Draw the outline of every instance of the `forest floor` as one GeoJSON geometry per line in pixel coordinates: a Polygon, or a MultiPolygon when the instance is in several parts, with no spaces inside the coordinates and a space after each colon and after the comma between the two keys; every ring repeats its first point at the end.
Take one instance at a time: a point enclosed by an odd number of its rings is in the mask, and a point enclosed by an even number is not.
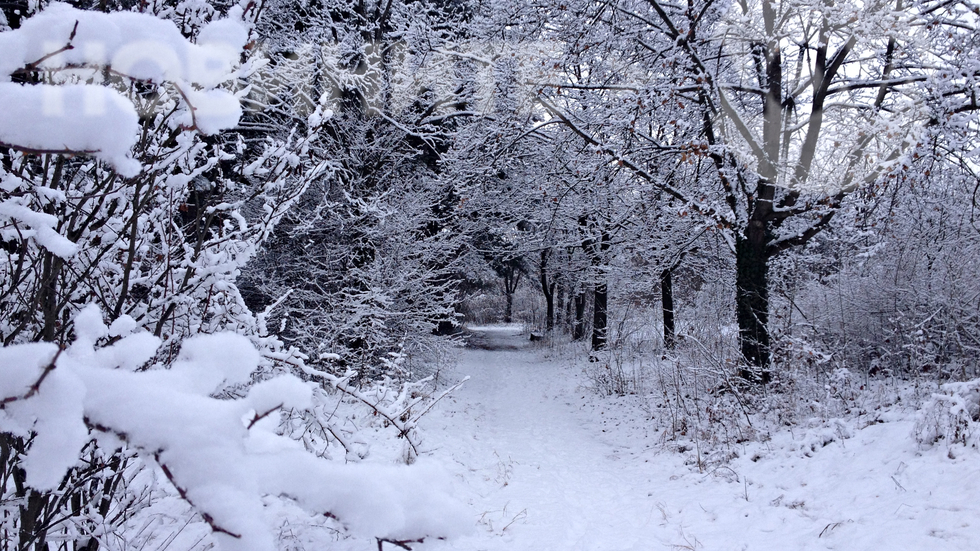
{"type": "Polygon", "coordinates": [[[418,550],[586,551],[683,549],[692,550],[980,550],[980,451],[942,445],[922,450],[912,436],[914,413],[886,412],[873,424],[840,423],[834,432],[825,427],[775,427],[766,441],[739,444],[739,457],[701,473],[689,455],[668,451],[640,397],[610,398],[596,395],[580,365],[548,358],[513,327],[479,328],[448,379],[472,378],[421,422],[430,456],[453,474],[453,492],[471,511],[475,526],[466,536],[414,546],[418,550]]]}

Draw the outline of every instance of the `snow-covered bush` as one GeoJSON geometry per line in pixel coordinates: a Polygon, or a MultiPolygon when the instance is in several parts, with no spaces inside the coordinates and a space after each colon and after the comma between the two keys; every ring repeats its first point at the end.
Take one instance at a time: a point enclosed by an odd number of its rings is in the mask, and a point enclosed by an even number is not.
{"type": "MultiPolygon", "coordinates": [[[[111,318],[115,339],[140,326],[165,341],[158,354],[163,362],[173,362],[181,338],[200,332],[255,326],[231,284],[238,265],[249,255],[288,205],[286,186],[275,180],[253,200],[275,207],[250,221],[241,215],[243,201],[224,192],[230,185],[218,173],[231,156],[211,134],[235,125],[242,110],[235,95],[221,86],[238,73],[239,55],[248,38],[249,24],[241,7],[194,29],[193,43],[172,23],[149,14],[88,12],[53,2],[35,16],[20,20],[17,28],[0,33],[0,98],[6,107],[0,116],[0,267],[0,338],[6,347],[36,340],[35,351],[69,344],[74,326],[71,321],[86,304],[98,304],[111,318]]],[[[103,534],[133,508],[114,509],[127,500],[127,450],[115,446],[88,451],[80,463],[78,442],[86,433],[75,423],[58,462],[72,469],[60,475],[29,458],[44,458],[64,427],[39,419],[14,428],[5,425],[2,436],[3,506],[16,505],[20,514],[3,516],[3,532],[23,546],[43,546],[47,539],[68,539],[95,549],[95,527],[103,534]]],[[[4,382],[16,383],[13,361],[2,363],[4,382]]],[[[123,360],[130,369],[149,359],[138,356],[123,360]]]]}
{"type": "Polygon", "coordinates": [[[5,273],[0,294],[0,337],[5,345],[32,339],[67,343],[69,319],[84,304],[95,301],[112,320],[125,314],[169,344],[189,335],[225,329],[245,331],[255,324],[232,283],[239,267],[249,259],[305,186],[283,176],[289,144],[269,143],[245,163],[241,145],[212,134],[235,125],[242,111],[233,92],[218,87],[239,75],[238,57],[250,33],[241,8],[198,29],[196,43],[189,42],[172,23],[147,14],[86,12],[55,3],[14,30],[0,34],[3,68],[0,77],[21,82],[0,82],[5,103],[17,107],[0,114],[0,141],[7,152],[0,170],[0,235],[5,273]]]}
{"type": "Polygon", "coordinates": [[[774,310],[771,322],[781,358],[790,365],[795,361],[814,362],[796,355],[804,346],[825,359],[823,370],[845,367],[857,374],[931,379],[939,382],[975,379],[980,351],[980,315],[977,310],[980,234],[977,230],[975,206],[976,179],[969,169],[946,161],[940,152],[952,150],[957,133],[933,128],[901,169],[845,200],[832,228],[804,249],[785,255],[776,265],[780,275],[774,285],[774,310]]]}
{"type": "Polygon", "coordinates": [[[975,379],[970,381],[947,383],[940,386],[939,391],[926,400],[919,412],[915,428],[915,438],[921,445],[930,446],[944,440],[949,445],[960,444],[970,447],[977,447],[980,443],[980,379],[975,379]]]}
{"type": "MultiPolygon", "coordinates": [[[[138,369],[153,357],[162,339],[117,323],[107,328],[97,307],[89,305],[72,321],[76,340],[64,351],[52,343],[22,344],[0,349],[4,375],[0,383],[0,431],[34,440],[22,460],[27,485],[43,492],[55,492],[92,439],[103,449],[127,448],[154,462],[185,501],[192,505],[210,526],[222,549],[274,550],[273,531],[263,518],[265,496],[285,497],[310,512],[338,518],[350,531],[371,537],[400,540],[449,535],[458,531],[459,509],[433,485],[432,471],[373,465],[337,465],[310,453],[294,440],[279,434],[279,410],[314,410],[315,385],[286,374],[249,385],[238,399],[216,399],[211,396],[228,387],[248,384],[261,359],[259,353],[245,337],[228,332],[185,339],[175,362],[167,368],[138,369]],[[106,346],[96,346],[112,335],[119,339],[106,346]]],[[[409,424],[418,413],[410,410],[422,400],[407,393],[391,404],[401,410],[391,422],[409,424]]]]}
{"type": "Polygon", "coordinates": [[[611,396],[621,396],[642,392],[647,383],[647,373],[641,358],[628,358],[622,355],[605,353],[594,354],[596,361],[590,362],[586,369],[586,374],[591,382],[593,389],[604,395],[611,396]]]}
{"type": "Polygon", "coordinates": [[[393,2],[383,9],[368,9],[354,0],[298,3],[284,0],[271,0],[258,28],[262,38],[255,56],[267,64],[251,77],[242,127],[257,131],[297,127],[301,133],[315,107],[335,113],[322,121],[322,129],[308,142],[311,154],[331,160],[331,177],[316,181],[274,234],[268,247],[244,268],[240,282],[249,305],[258,309],[285,297],[269,318],[269,329],[280,339],[315,359],[324,353],[341,355],[339,360],[323,367],[342,375],[348,367],[357,370],[363,379],[427,375],[429,364],[447,349],[432,333],[448,333],[455,324],[455,261],[462,246],[460,233],[452,227],[456,204],[452,181],[441,176],[441,156],[457,127],[472,115],[452,83],[430,78],[430,71],[453,70],[453,59],[437,47],[455,33],[454,5],[393,2]],[[383,361],[392,353],[403,354],[402,372],[387,369],[383,361]]]}
{"type": "MultiPolygon", "coordinates": [[[[357,487],[345,484],[355,471],[335,471],[297,444],[274,437],[300,464],[303,481],[272,477],[275,453],[264,449],[258,426],[270,422],[265,433],[276,434],[280,404],[289,408],[289,396],[305,396],[293,405],[313,407],[313,397],[325,394],[292,377],[269,378],[273,372],[295,371],[314,378],[300,354],[269,335],[271,307],[254,316],[235,284],[241,268],[255,256],[283,218],[317,179],[328,173],[331,161],[311,156],[309,147],[329,113],[316,108],[301,131],[220,133],[239,124],[245,81],[262,63],[252,57],[240,64],[262,4],[250,1],[232,5],[224,16],[206,2],[146,3],[130,12],[88,12],[54,2],[0,34],[0,98],[7,106],[0,116],[0,339],[3,343],[0,486],[3,514],[0,531],[25,549],[57,540],[67,548],[97,549],[142,507],[144,472],[158,470],[229,546],[245,549],[270,548],[270,530],[253,522],[267,496],[281,496],[301,502],[310,475],[327,484],[340,502],[356,504],[357,487]],[[242,433],[241,411],[261,392],[275,407],[255,410],[271,416],[242,433]],[[193,470],[220,463],[228,445],[242,462],[228,465],[221,472],[193,470]],[[237,370],[225,386],[219,364],[237,370]]],[[[344,515],[344,505],[312,508],[339,518],[351,528],[376,522],[374,507],[398,500],[394,487],[406,481],[399,472],[365,468],[365,491],[380,498],[365,511],[344,515]]],[[[417,408],[407,413],[392,412],[401,432],[409,433],[424,395],[395,404],[417,408]]],[[[363,534],[385,538],[422,537],[369,528],[363,534]]],[[[407,523],[425,507],[413,506],[407,515],[396,511],[390,521],[407,523]]],[[[386,400],[362,404],[380,416],[386,400]]]]}

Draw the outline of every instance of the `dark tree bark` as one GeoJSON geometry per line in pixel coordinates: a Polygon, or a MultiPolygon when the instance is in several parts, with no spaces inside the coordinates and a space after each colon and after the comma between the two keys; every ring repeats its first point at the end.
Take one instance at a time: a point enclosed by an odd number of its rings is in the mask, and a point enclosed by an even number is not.
{"type": "Polygon", "coordinates": [[[768,284],[768,256],[766,252],[765,226],[762,222],[752,221],[746,236],[738,236],[736,240],[736,311],[742,355],[749,367],[741,369],[741,376],[755,382],[768,382],[770,378],[770,343],[767,323],[769,307],[768,284]]]}
{"type": "MultiPolygon", "coordinates": [[[[593,273],[596,280],[593,292],[593,307],[592,350],[597,351],[604,349],[607,343],[608,311],[608,290],[604,268],[605,262],[605,255],[610,246],[610,234],[603,228],[599,233],[598,240],[592,237],[588,237],[582,241],[582,249],[590,256],[593,273]]],[[[583,230],[588,224],[588,218],[582,217],[579,222],[583,230]]]]}
{"type": "Polygon", "coordinates": [[[504,315],[504,323],[512,323],[513,319],[513,297],[520,280],[522,272],[520,268],[513,265],[508,264],[504,266],[502,275],[506,297],[506,303],[504,315]]]}
{"type": "Polygon", "coordinates": [[[672,269],[667,269],[662,272],[660,277],[663,321],[663,333],[664,345],[666,349],[671,350],[675,348],[676,339],[675,332],[675,324],[672,281],[672,269]]]}
{"type": "Polygon", "coordinates": [[[555,305],[555,320],[554,322],[555,326],[562,327],[567,319],[565,303],[565,284],[560,284],[556,286],[555,305]]]}
{"type": "Polygon", "coordinates": [[[549,333],[553,331],[555,322],[555,293],[556,281],[548,276],[547,266],[550,255],[550,249],[545,249],[540,252],[539,275],[541,287],[546,301],[546,329],[549,333]]]}
{"type": "Polygon", "coordinates": [[[594,293],[593,316],[593,326],[591,347],[593,351],[598,351],[604,349],[607,343],[608,307],[608,289],[604,279],[595,285],[594,293]]]}
{"type": "Polygon", "coordinates": [[[574,308],[574,319],[572,329],[572,339],[578,341],[585,337],[585,320],[586,298],[586,292],[583,290],[578,291],[573,298],[574,308]]]}
{"type": "MultiPolygon", "coordinates": [[[[29,445],[23,438],[9,433],[1,433],[0,439],[0,469],[14,485],[13,494],[20,503],[16,510],[20,521],[17,550],[40,549],[48,549],[46,539],[52,516],[50,505],[52,494],[39,492],[26,485],[27,473],[16,459],[27,452],[29,445]]],[[[13,539],[8,542],[13,546],[13,539]]],[[[11,539],[13,534],[7,534],[11,539]]]]}

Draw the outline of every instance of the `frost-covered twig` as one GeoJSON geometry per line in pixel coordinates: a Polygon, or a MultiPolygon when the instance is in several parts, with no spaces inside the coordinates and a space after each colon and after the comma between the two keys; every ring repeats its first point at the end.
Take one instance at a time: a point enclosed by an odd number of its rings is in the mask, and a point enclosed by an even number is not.
{"type": "Polygon", "coordinates": [[[440,393],[440,395],[431,401],[415,418],[415,422],[422,417],[444,398],[459,388],[470,379],[470,376],[466,376],[456,384],[440,393]]]}
{"type": "Polygon", "coordinates": [[[349,372],[345,377],[340,377],[321,371],[312,368],[304,364],[300,366],[304,373],[324,380],[337,390],[368,405],[375,412],[397,429],[399,437],[405,438],[407,442],[415,454],[418,455],[418,449],[415,443],[410,436],[410,432],[413,427],[407,424],[399,422],[396,417],[386,410],[377,402],[372,401],[370,398],[361,392],[348,386],[347,382],[353,374],[349,372]]]}
{"type": "Polygon", "coordinates": [[[44,381],[48,376],[56,367],[57,361],[64,349],[59,347],[49,363],[45,366],[35,382],[31,384],[26,393],[19,396],[10,396],[0,399],[0,410],[4,409],[8,404],[19,401],[29,399],[36,395],[44,381]]]}
{"type": "Polygon", "coordinates": [[[190,498],[186,489],[178,483],[167,464],[160,460],[159,452],[154,457],[165,476],[184,501],[196,510],[200,512],[202,518],[208,524],[212,531],[225,534],[236,539],[241,539],[241,535],[233,532],[217,524],[214,519],[209,513],[198,508],[190,498]]]}

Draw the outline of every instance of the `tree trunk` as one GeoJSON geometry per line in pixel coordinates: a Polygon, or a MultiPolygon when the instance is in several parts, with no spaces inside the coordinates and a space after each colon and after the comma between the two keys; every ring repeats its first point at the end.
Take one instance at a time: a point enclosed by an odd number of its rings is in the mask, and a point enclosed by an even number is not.
{"type": "Polygon", "coordinates": [[[605,270],[606,254],[610,246],[610,234],[603,228],[596,228],[590,221],[588,217],[582,216],[579,220],[579,225],[585,236],[582,242],[582,249],[591,258],[592,274],[596,281],[593,291],[593,322],[591,347],[594,352],[605,348],[607,343],[608,299],[608,290],[605,270]],[[599,229],[598,239],[593,237],[595,229],[599,229]]]}
{"type": "MultiPolygon", "coordinates": [[[[749,219],[744,234],[736,235],[736,309],[741,351],[747,366],[741,370],[741,377],[756,383],[767,383],[770,379],[770,342],[768,330],[768,256],[767,247],[770,236],[770,217],[773,212],[783,127],[782,70],[781,51],[777,41],[758,43],[755,47],[765,64],[765,72],[758,74],[760,86],[765,92],[762,114],[763,143],[761,156],[757,154],[759,179],[754,196],[749,198],[749,219]]],[[[765,0],[762,5],[763,21],[769,37],[773,36],[778,14],[770,0],[765,0]]]]}
{"type": "Polygon", "coordinates": [[[572,336],[573,340],[581,340],[585,335],[585,318],[586,294],[584,290],[582,290],[575,295],[573,300],[574,304],[574,320],[572,330],[572,336]]]}
{"type": "Polygon", "coordinates": [[[672,270],[668,269],[662,272],[660,276],[662,305],[663,323],[663,333],[664,345],[666,349],[671,350],[675,349],[675,325],[672,282],[672,270]]]}
{"type": "Polygon", "coordinates": [[[565,298],[565,285],[561,284],[556,286],[555,307],[555,317],[554,324],[559,327],[563,327],[566,319],[565,298]]]}
{"type": "Polygon", "coordinates": [[[546,294],[546,330],[549,334],[554,330],[555,320],[555,302],[553,293],[546,294]]]}
{"type": "Polygon", "coordinates": [[[737,315],[741,352],[748,367],[741,371],[740,375],[750,381],[764,383],[770,381],[770,342],[767,324],[769,300],[768,293],[768,257],[766,253],[766,238],[765,223],[753,219],[744,234],[736,237],[736,257],[737,315]]]}
{"type": "Polygon", "coordinates": [[[591,346],[593,351],[598,351],[604,349],[607,343],[608,293],[607,285],[604,279],[596,284],[594,292],[592,341],[591,346]]]}
{"type": "Polygon", "coordinates": [[[504,287],[506,298],[506,303],[504,315],[504,323],[512,323],[513,319],[513,298],[516,291],[521,275],[521,270],[513,266],[508,266],[504,268],[503,279],[504,287]]]}
{"type": "Polygon", "coordinates": [[[539,274],[541,286],[546,302],[546,329],[549,334],[554,330],[555,317],[555,282],[548,277],[547,266],[550,250],[546,249],[541,251],[539,269],[539,274]]]}

